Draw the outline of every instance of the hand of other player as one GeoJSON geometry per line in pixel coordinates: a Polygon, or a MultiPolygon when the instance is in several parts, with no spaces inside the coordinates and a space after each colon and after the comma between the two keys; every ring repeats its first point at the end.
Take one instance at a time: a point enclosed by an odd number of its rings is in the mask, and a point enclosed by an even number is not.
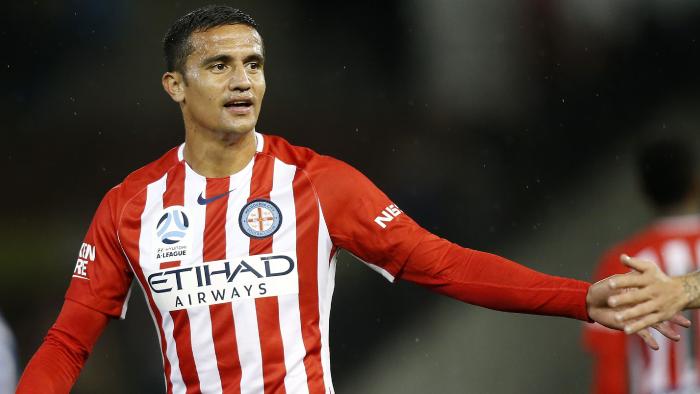
{"type": "MultiPolygon", "coordinates": [[[[612,296],[620,295],[624,290],[619,287],[614,289],[611,285],[618,278],[625,275],[616,275],[593,284],[589,289],[587,296],[587,305],[589,316],[595,321],[607,327],[619,330],[624,330],[624,322],[617,319],[620,309],[611,307],[608,303],[608,299],[612,296]]],[[[681,338],[671,327],[668,323],[659,323],[652,326],[659,332],[670,339],[676,341],[681,338]]],[[[658,350],[658,344],[653,337],[648,329],[644,327],[636,332],[651,349],[658,350]]],[[[686,319],[679,315],[674,317],[673,323],[683,326],[687,326],[691,323],[686,319]]]]}
{"type": "Polygon", "coordinates": [[[636,333],[645,328],[667,320],[686,327],[691,323],[677,313],[688,307],[691,301],[700,297],[700,290],[692,275],[677,277],[669,277],[654,263],[624,255],[620,258],[624,264],[633,269],[630,273],[613,277],[610,283],[611,289],[631,289],[609,297],[608,304],[618,310],[615,317],[618,322],[623,324],[626,333],[636,333]]]}

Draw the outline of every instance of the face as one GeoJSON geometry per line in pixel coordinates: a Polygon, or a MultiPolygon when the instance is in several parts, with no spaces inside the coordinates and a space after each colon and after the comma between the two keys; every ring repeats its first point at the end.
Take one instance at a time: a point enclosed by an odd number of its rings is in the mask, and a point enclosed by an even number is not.
{"type": "Polygon", "coordinates": [[[227,134],[244,134],[254,129],[258,118],[265,90],[263,47],[262,39],[256,30],[246,25],[238,24],[216,27],[204,32],[193,33],[189,40],[194,49],[186,60],[184,76],[176,72],[165,74],[163,78],[164,87],[175,101],[180,102],[187,130],[192,128],[227,134]]]}

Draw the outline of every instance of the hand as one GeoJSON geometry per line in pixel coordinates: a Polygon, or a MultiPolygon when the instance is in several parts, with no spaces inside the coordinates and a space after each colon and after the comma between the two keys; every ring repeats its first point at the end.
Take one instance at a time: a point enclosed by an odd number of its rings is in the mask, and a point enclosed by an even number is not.
{"type": "MultiPolygon", "coordinates": [[[[608,299],[612,296],[622,293],[625,290],[615,289],[611,286],[611,281],[623,275],[617,275],[598,282],[592,285],[589,289],[586,299],[589,317],[600,324],[612,329],[623,330],[624,323],[616,319],[619,310],[609,306],[608,299]]],[[[666,323],[660,323],[652,327],[671,340],[678,341],[681,337],[666,323]]],[[[648,329],[644,328],[637,331],[637,333],[649,347],[655,350],[659,348],[658,344],[648,329]]],[[[684,325],[685,322],[677,321],[676,324],[684,325]]],[[[688,324],[691,322],[685,320],[688,324]]]]}
{"type": "Polygon", "coordinates": [[[691,323],[677,313],[686,308],[691,300],[698,297],[698,286],[692,284],[693,276],[669,277],[655,264],[648,261],[633,258],[623,255],[621,259],[623,263],[634,270],[628,274],[611,277],[610,285],[612,289],[635,288],[629,291],[610,296],[607,303],[612,307],[618,308],[615,318],[619,323],[623,323],[625,332],[629,334],[638,332],[644,328],[667,320],[686,327],[691,323]]]}

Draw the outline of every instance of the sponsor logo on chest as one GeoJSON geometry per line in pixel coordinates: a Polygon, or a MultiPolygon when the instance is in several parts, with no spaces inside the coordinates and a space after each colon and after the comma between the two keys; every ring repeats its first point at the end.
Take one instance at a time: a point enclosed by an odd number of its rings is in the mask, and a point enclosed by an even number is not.
{"type": "Polygon", "coordinates": [[[295,294],[299,293],[297,261],[295,252],[289,252],[250,256],[243,256],[237,258],[157,270],[148,275],[147,282],[156,303],[160,309],[169,311],[230,302],[243,299],[277,296],[287,294],[295,294]]]}

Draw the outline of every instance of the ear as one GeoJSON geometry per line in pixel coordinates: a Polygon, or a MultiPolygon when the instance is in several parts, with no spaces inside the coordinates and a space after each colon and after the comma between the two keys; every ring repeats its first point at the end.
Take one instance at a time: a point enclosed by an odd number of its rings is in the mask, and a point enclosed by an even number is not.
{"type": "Polygon", "coordinates": [[[184,89],[185,82],[183,77],[180,72],[174,71],[176,72],[167,72],[163,74],[162,79],[162,84],[164,89],[170,96],[174,101],[179,103],[183,102],[185,98],[184,89]]]}

